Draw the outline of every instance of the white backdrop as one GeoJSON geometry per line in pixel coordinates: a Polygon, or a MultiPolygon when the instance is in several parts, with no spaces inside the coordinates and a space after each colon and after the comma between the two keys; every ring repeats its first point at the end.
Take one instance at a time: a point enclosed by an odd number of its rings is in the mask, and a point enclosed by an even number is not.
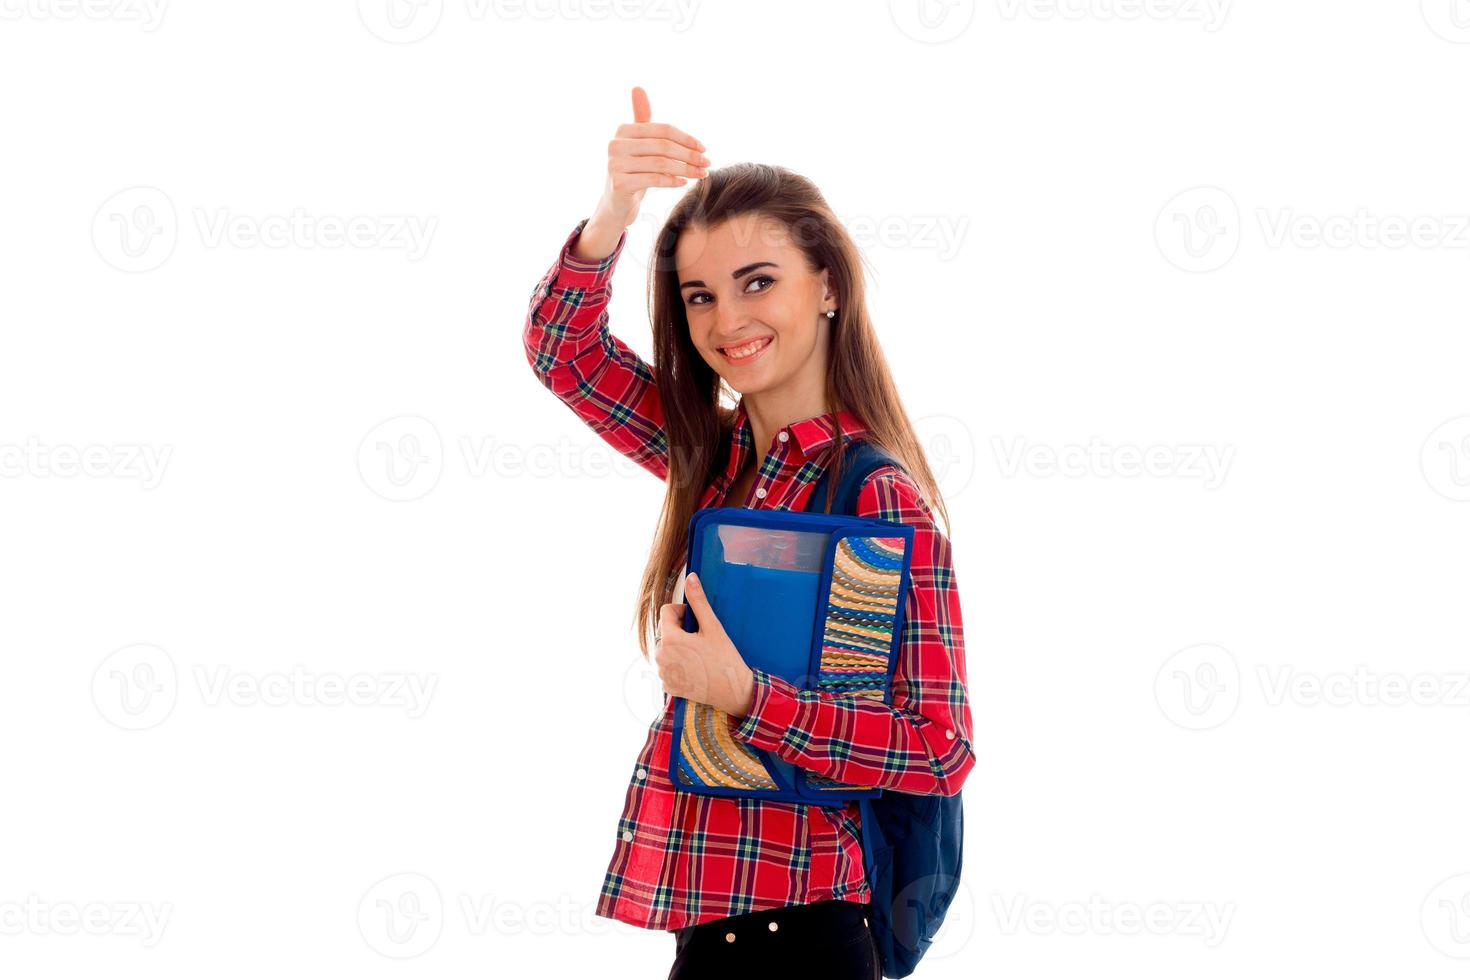
{"type": "MultiPolygon", "coordinates": [[[[475,0],[212,3],[178,0],[0,0],[4,159],[0,243],[0,597],[4,626],[0,719],[7,771],[0,806],[0,975],[23,976],[665,976],[673,939],[592,917],[634,757],[662,698],[629,627],[662,487],[613,453],[533,379],[519,338],[530,290],[601,193],[606,145],[641,84],[655,113],[706,142],[714,167],[744,159],[784,164],[814,179],[864,247],[881,340],[948,496],[979,760],[966,785],[966,885],[917,977],[1462,975],[1470,954],[1470,846],[1465,835],[1470,434],[1467,321],[1470,8],[1464,1],[924,0],[863,3],[475,0]]],[[[681,191],[651,190],[614,280],[613,330],[648,356],[644,269],[653,230],[681,191]]]]}

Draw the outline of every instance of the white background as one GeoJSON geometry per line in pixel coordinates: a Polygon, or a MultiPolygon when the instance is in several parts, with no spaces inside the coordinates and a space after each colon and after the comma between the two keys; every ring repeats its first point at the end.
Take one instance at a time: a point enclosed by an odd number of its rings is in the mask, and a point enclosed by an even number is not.
{"type": "MultiPolygon", "coordinates": [[[[665,976],[673,939],[592,917],[631,768],[662,696],[628,625],[663,488],[611,451],[533,379],[519,339],[531,289],[602,190],[606,145],[642,84],[655,113],[706,142],[713,163],[778,162],[814,179],[864,248],[881,339],[949,502],[979,761],[966,784],[966,886],[918,977],[1463,976],[1470,947],[1466,554],[1470,552],[1470,344],[1467,323],[1470,6],[1464,0],[1228,3],[1216,0],[902,0],[886,3],[421,3],[338,3],[0,0],[4,159],[0,243],[0,595],[5,673],[0,689],[0,972],[7,976],[665,976]]],[[[644,270],[654,228],[681,191],[652,190],[618,266],[613,330],[648,355],[644,270]]]]}

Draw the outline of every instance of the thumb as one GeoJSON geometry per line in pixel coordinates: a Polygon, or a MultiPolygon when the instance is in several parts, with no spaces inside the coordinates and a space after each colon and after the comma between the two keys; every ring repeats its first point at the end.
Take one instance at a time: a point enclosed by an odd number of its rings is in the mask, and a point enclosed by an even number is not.
{"type": "Polygon", "coordinates": [[[685,599],[694,612],[700,632],[722,633],[723,629],[711,606],[702,586],[695,573],[690,572],[685,581],[685,599]]]}
{"type": "Polygon", "coordinates": [[[634,86],[632,90],[632,103],[635,123],[646,123],[651,121],[651,110],[648,97],[643,88],[634,86]]]}

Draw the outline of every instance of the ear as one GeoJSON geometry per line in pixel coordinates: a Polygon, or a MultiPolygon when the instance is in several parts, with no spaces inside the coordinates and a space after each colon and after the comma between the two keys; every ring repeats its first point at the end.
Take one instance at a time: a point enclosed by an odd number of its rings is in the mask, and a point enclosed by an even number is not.
{"type": "Polygon", "coordinates": [[[835,307],[839,304],[839,299],[833,286],[831,273],[829,267],[823,267],[820,271],[820,275],[823,294],[823,302],[831,307],[835,307]]]}

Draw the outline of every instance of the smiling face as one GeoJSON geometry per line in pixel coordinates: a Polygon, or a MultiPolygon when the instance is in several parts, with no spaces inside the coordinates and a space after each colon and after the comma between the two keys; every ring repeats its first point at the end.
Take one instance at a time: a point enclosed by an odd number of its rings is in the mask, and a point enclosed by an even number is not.
{"type": "Polygon", "coordinates": [[[674,253],[681,294],[693,344],[708,365],[736,391],[745,396],[760,392],[822,392],[825,384],[829,322],[824,311],[837,308],[826,270],[813,271],[783,223],[758,213],[746,213],[711,227],[689,226],[681,234],[674,253]]]}

